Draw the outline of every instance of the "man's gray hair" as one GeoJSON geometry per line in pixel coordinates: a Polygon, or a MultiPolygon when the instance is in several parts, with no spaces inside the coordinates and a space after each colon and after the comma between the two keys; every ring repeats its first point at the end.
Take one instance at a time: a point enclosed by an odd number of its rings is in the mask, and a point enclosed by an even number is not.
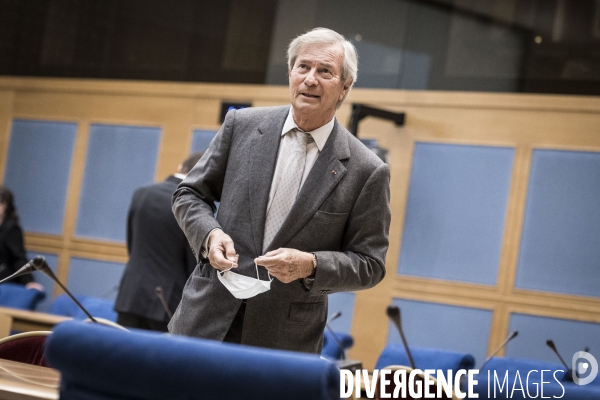
{"type": "Polygon", "coordinates": [[[288,68],[290,72],[301,49],[308,45],[313,45],[334,44],[338,43],[344,48],[344,54],[341,75],[341,79],[344,85],[349,85],[348,90],[343,99],[338,102],[337,107],[339,107],[345,99],[357,79],[358,61],[358,57],[356,49],[353,44],[338,33],[330,29],[324,28],[315,28],[295,38],[290,44],[287,51],[288,61],[288,68]]]}

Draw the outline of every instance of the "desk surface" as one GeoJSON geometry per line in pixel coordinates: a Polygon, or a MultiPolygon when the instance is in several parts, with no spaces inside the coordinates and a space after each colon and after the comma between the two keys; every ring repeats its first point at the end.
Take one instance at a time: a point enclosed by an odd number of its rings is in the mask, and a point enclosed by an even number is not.
{"type": "MultiPolygon", "coordinates": [[[[9,324],[10,326],[4,328],[0,327],[0,332],[14,330],[22,332],[41,330],[51,330],[54,326],[60,322],[71,319],[70,317],[59,316],[55,315],[5,307],[0,307],[0,316],[4,317],[0,319],[0,325],[9,324]]],[[[7,335],[0,335],[1,338],[7,335]]]]}
{"type": "Polygon", "coordinates": [[[8,360],[0,359],[0,398],[4,400],[23,400],[46,399],[59,399],[59,388],[60,375],[58,371],[50,368],[21,363],[8,360]]]}

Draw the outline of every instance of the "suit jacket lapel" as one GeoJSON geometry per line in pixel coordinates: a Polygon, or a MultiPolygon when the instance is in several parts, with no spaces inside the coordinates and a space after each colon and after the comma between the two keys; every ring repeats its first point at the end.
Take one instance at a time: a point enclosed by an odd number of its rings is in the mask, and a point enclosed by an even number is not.
{"type": "Polygon", "coordinates": [[[270,188],[276,164],[282,129],[290,107],[282,107],[271,120],[265,121],[261,124],[256,132],[251,132],[255,136],[252,144],[249,177],[249,200],[253,239],[255,247],[256,254],[262,254],[263,240],[266,216],[266,210],[268,203],[270,188]]]}
{"type": "Polygon", "coordinates": [[[346,170],[341,161],[350,157],[350,152],[345,130],[336,121],[333,129],[322,151],[319,155],[300,191],[297,199],[280,229],[269,246],[268,251],[284,246],[309,220],[345,174],[346,170]]]}

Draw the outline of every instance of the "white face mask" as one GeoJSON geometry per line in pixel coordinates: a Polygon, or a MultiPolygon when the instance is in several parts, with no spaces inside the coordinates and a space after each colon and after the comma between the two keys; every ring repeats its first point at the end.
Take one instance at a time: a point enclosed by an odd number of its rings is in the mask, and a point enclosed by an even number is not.
{"type": "MultiPolygon", "coordinates": [[[[269,274],[270,280],[266,281],[242,275],[235,273],[230,270],[225,271],[217,271],[218,278],[221,282],[231,293],[235,297],[239,299],[247,299],[270,290],[270,286],[273,278],[269,274]]],[[[255,262],[257,277],[259,277],[257,265],[255,262]]]]}

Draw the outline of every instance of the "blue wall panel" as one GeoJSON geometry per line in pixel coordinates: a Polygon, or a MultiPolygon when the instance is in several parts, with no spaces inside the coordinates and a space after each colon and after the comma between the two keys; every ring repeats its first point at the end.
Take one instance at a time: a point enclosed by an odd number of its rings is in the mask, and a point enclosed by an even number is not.
{"type": "Polygon", "coordinates": [[[118,292],[118,288],[125,266],[124,264],[80,258],[71,258],[68,278],[67,287],[74,295],[82,295],[93,296],[113,300],[115,300],[118,292]]]}
{"type": "Polygon", "coordinates": [[[548,150],[535,150],[533,154],[516,280],[516,286],[521,288],[600,297],[600,153],[548,150]]]}
{"type": "Polygon", "coordinates": [[[560,364],[560,360],[546,344],[547,339],[552,339],[563,359],[569,364],[574,353],[578,351],[583,351],[585,347],[590,347],[590,353],[600,360],[600,324],[521,314],[512,314],[510,321],[510,331],[518,330],[520,335],[508,344],[506,355],[510,357],[528,358],[560,364]]]}
{"type": "Polygon", "coordinates": [[[355,301],[355,293],[351,292],[341,292],[328,295],[328,319],[338,312],[342,312],[341,316],[330,323],[330,326],[332,330],[350,334],[352,325],[353,316],[355,301]]]}
{"type": "Polygon", "coordinates": [[[76,235],[82,237],[121,241],[126,240],[126,217],[133,192],[139,187],[154,182],[156,163],[160,141],[160,129],[156,128],[101,125],[91,125],[90,134],[76,228],[76,235]]]}
{"type": "MultiPolygon", "coordinates": [[[[41,272],[35,271],[33,275],[35,282],[40,283],[45,288],[46,298],[42,302],[38,303],[35,310],[41,312],[48,312],[51,303],[53,299],[52,297],[54,288],[54,283],[51,279],[41,272]]],[[[56,275],[57,271],[58,261],[58,256],[54,254],[35,252],[30,252],[26,252],[29,260],[30,260],[39,255],[45,257],[47,263],[50,268],[56,275]]]]}
{"type": "Polygon", "coordinates": [[[25,231],[60,235],[62,231],[70,169],[77,127],[75,123],[23,120],[13,120],[4,179],[4,185],[13,192],[22,227],[25,231]]]}
{"type": "MultiPolygon", "coordinates": [[[[481,366],[486,357],[492,316],[492,312],[487,310],[407,300],[394,299],[392,303],[401,308],[402,325],[405,336],[409,346],[436,348],[467,353],[475,357],[476,367],[481,366]]],[[[389,322],[388,327],[388,343],[402,343],[401,338],[395,326],[389,322]]]]}
{"type": "Polygon", "coordinates": [[[217,131],[209,130],[194,130],[192,140],[191,152],[203,152],[207,150],[211,142],[215,135],[216,135],[217,131]]]}
{"type": "Polygon", "coordinates": [[[398,273],[423,277],[495,285],[497,276],[514,154],[513,148],[417,143],[415,146],[398,273]]]}

